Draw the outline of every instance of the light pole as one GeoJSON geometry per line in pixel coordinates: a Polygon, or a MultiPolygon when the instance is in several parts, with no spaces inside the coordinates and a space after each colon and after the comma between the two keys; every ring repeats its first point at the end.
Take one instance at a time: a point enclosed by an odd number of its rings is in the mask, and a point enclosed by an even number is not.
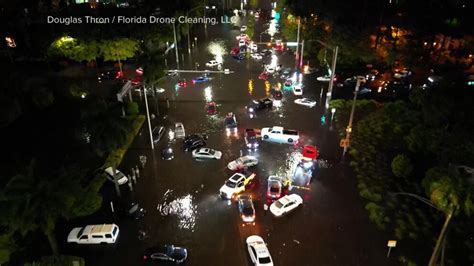
{"type": "Polygon", "coordinates": [[[147,97],[147,91],[146,86],[143,86],[146,110],[147,117],[149,130],[150,139],[151,149],[154,150],[154,144],[153,140],[151,124],[149,112],[147,97]]]}
{"type": "Polygon", "coordinates": [[[328,96],[326,99],[326,105],[328,108],[329,104],[330,99],[331,101],[332,96],[332,92],[334,80],[335,75],[337,58],[338,50],[338,46],[335,46],[333,49],[333,54],[332,61],[331,72],[328,90],[328,96]]]}
{"type": "MultiPolygon", "coordinates": [[[[344,144],[343,156],[342,154],[343,158],[348,149],[350,139],[352,130],[353,116],[354,116],[355,108],[356,101],[360,85],[360,84],[364,77],[360,76],[357,76],[357,81],[355,89],[354,94],[353,102],[351,111],[348,125],[346,129],[345,146],[344,144]]],[[[328,95],[329,97],[329,92],[328,95]]]]}
{"type": "Polygon", "coordinates": [[[179,68],[179,62],[178,47],[177,43],[176,30],[175,23],[173,23],[173,27],[174,39],[175,52],[177,67],[178,70],[179,68]]]}
{"type": "Polygon", "coordinates": [[[300,22],[300,18],[298,18],[298,22],[297,35],[297,40],[296,55],[296,61],[299,57],[299,51],[300,35],[300,28],[301,24],[300,22]]]}

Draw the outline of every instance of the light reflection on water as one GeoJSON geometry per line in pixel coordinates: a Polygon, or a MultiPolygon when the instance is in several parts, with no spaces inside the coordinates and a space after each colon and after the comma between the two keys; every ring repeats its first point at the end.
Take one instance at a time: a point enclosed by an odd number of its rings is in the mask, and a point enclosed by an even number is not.
{"type": "Polygon", "coordinates": [[[168,190],[163,197],[162,203],[158,204],[157,209],[162,216],[175,216],[178,220],[178,229],[185,229],[190,230],[193,232],[195,231],[197,211],[197,206],[193,202],[193,196],[190,194],[170,200],[173,198],[173,190],[168,190]]]}

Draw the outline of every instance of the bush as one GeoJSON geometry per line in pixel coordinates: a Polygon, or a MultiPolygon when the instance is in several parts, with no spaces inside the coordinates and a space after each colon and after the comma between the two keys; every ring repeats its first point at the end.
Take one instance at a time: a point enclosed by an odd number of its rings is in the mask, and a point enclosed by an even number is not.
{"type": "Polygon", "coordinates": [[[126,107],[126,111],[127,115],[137,115],[139,112],[139,108],[138,103],[134,102],[128,102],[126,107]]]}
{"type": "Polygon", "coordinates": [[[38,262],[34,262],[25,264],[24,266],[77,266],[85,266],[85,262],[83,258],[74,256],[64,255],[61,255],[57,256],[48,256],[42,257],[40,261],[38,262]]]}

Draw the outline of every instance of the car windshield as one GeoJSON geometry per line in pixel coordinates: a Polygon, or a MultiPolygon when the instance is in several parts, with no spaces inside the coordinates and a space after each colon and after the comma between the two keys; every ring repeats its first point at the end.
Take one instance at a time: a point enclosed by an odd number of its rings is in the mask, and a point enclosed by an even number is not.
{"type": "Polygon", "coordinates": [[[229,181],[225,181],[227,182],[225,183],[227,187],[234,188],[236,187],[236,183],[233,182],[228,180],[229,181]]]}
{"type": "Polygon", "coordinates": [[[275,193],[278,192],[279,192],[279,186],[276,182],[272,184],[270,188],[270,191],[275,193]]]}
{"type": "Polygon", "coordinates": [[[279,201],[277,201],[274,203],[277,208],[282,208],[284,205],[279,201]]]}
{"type": "Polygon", "coordinates": [[[136,212],[138,210],[139,206],[138,204],[133,204],[128,211],[131,215],[132,214],[136,212]]]}
{"type": "Polygon", "coordinates": [[[210,155],[214,155],[215,154],[215,150],[211,149],[210,148],[208,152],[210,155]]]}
{"type": "Polygon", "coordinates": [[[78,231],[77,238],[81,238],[79,237],[83,234],[84,228],[82,228],[78,231]]]}
{"type": "Polygon", "coordinates": [[[264,264],[272,263],[271,262],[271,261],[270,257],[263,257],[259,258],[259,263],[264,264]]]}
{"type": "Polygon", "coordinates": [[[253,209],[250,203],[245,204],[244,202],[244,206],[242,211],[243,213],[244,214],[248,216],[253,215],[254,213],[253,209]]]}

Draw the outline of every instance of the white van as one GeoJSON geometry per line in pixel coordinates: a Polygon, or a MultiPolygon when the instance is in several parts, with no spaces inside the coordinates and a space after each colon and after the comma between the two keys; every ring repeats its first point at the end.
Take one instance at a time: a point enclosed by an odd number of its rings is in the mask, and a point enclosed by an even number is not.
{"type": "Polygon", "coordinates": [[[118,237],[119,233],[119,227],[115,224],[101,224],[99,225],[88,225],[84,227],[77,227],[72,229],[69,234],[67,240],[68,243],[87,244],[111,244],[115,243],[118,237]]]}

